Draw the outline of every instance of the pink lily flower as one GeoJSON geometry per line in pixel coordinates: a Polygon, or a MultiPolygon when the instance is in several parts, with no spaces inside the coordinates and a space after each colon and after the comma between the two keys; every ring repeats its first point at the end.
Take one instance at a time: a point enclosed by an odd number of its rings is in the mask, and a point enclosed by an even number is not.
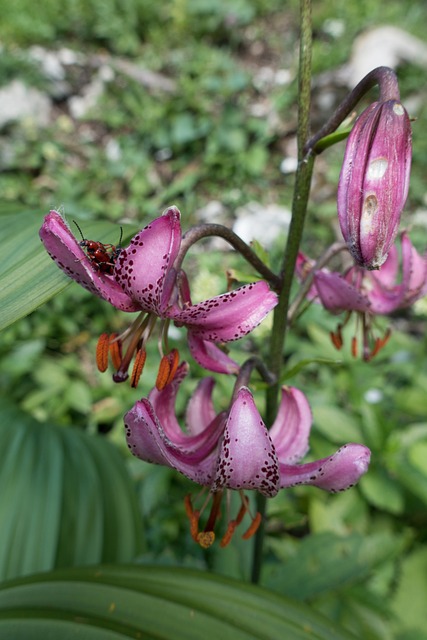
{"type": "MultiPolygon", "coordinates": [[[[323,269],[316,271],[313,278],[313,284],[307,296],[311,299],[317,299],[329,311],[335,314],[346,313],[346,319],[331,336],[334,346],[339,349],[342,347],[342,328],[348,321],[352,312],[356,312],[361,320],[363,345],[363,360],[370,361],[386,343],[390,335],[389,329],[382,338],[372,336],[372,326],[375,316],[391,314],[399,309],[411,306],[415,301],[427,294],[427,255],[421,256],[413,246],[407,234],[404,231],[401,235],[401,254],[402,274],[399,282],[399,254],[396,244],[392,247],[383,266],[376,271],[367,271],[357,266],[353,266],[343,275],[323,269]]],[[[300,253],[297,265],[298,272],[306,274],[314,264],[300,253]]],[[[357,341],[354,336],[352,347],[353,356],[357,354],[357,341]]]]}
{"type": "MultiPolygon", "coordinates": [[[[186,499],[187,513],[190,519],[192,537],[203,547],[209,547],[215,540],[214,527],[220,516],[220,506],[224,492],[229,489],[239,491],[241,499],[241,507],[236,517],[228,522],[221,544],[225,546],[249,509],[249,502],[244,490],[256,490],[268,497],[274,497],[281,488],[304,484],[316,486],[330,492],[343,491],[356,483],[367,470],[370,459],[370,450],[359,444],[347,444],[327,458],[304,464],[297,464],[307,452],[312,419],[310,407],[303,393],[295,388],[283,386],[281,400],[276,418],[269,432],[257,410],[252,394],[246,386],[239,389],[229,411],[216,414],[212,400],[214,382],[210,377],[202,380],[188,403],[186,414],[186,432],[181,430],[175,414],[175,402],[178,389],[188,370],[188,365],[183,362],[171,384],[162,390],[153,389],[148,397],[137,402],[124,418],[127,444],[134,455],[147,462],[161,464],[174,468],[195,482],[209,488],[208,502],[212,497],[211,510],[203,531],[198,531],[201,511],[193,509],[190,498],[186,499]]],[[[251,516],[251,524],[243,535],[245,539],[254,534],[260,522],[260,515],[251,516]]]]}
{"type": "Polygon", "coordinates": [[[174,265],[181,243],[180,211],[173,205],[135,236],[125,249],[85,240],[77,240],[64,220],[58,212],[52,211],[46,216],[40,231],[41,240],[51,257],[66,274],[90,291],[122,311],[141,312],[128,330],[122,336],[103,334],[98,344],[97,359],[99,370],[106,371],[109,352],[117,372],[113,376],[117,382],[127,379],[131,359],[136,356],[131,379],[132,386],[136,386],[146,358],[145,346],[158,319],[160,319],[162,343],[161,352],[162,357],[158,380],[159,387],[169,383],[175,375],[179,360],[178,350],[169,351],[167,344],[167,332],[170,321],[187,328],[189,348],[194,358],[206,369],[224,373],[236,373],[240,367],[213,343],[236,340],[253,330],[277,303],[277,297],[263,281],[243,286],[235,290],[195,304],[191,303],[185,272],[176,272],[174,265]],[[92,245],[99,246],[99,250],[92,249],[92,245]],[[126,350],[122,357],[123,346],[126,350]]]}

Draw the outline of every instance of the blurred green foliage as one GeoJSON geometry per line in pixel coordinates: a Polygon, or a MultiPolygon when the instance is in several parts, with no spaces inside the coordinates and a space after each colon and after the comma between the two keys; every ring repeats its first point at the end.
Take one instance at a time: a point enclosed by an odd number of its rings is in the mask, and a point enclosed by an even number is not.
{"type": "MultiPolygon", "coordinates": [[[[220,200],[231,223],[236,207],[253,200],[291,205],[293,176],[281,173],[279,168],[295,130],[298,2],[250,0],[169,0],[158,4],[145,0],[75,0],[61,5],[54,1],[3,0],[1,28],[0,86],[18,78],[44,91],[53,91],[38,65],[28,60],[24,50],[34,43],[55,50],[63,46],[83,55],[83,61],[70,66],[67,82],[75,95],[100,71],[99,55],[112,70],[100,99],[82,119],[71,116],[65,96],[54,96],[50,126],[39,129],[29,122],[8,124],[0,133],[2,211],[31,209],[39,221],[49,208],[63,205],[68,218],[108,219],[114,243],[121,219],[140,226],[173,201],[182,209],[184,229],[197,218],[196,211],[211,200],[220,200]],[[146,84],[124,72],[119,59],[155,73],[172,83],[169,89],[146,84]],[[260,80],[260,69],[289,70],[287,85],[260,80]]],[[[426,307],[420,304],[413,313],[405,312],[392,319],[393,335],[385,350],[369,365],[352,358],[347,347],[357,327],[348,325],[343,352],[336,353],[328,337],[338,321],[312,304],[289,337],[286,356],[290,369],[303,360],[326,359],[328,365],[308,364],[286,383],[303,388],[313,408],[314,424],[310,450],[313,458],[325,456],[348,439],[366,443],[373,451],[371,470],[356,489],[334,497],[301,486],[270,500],[263,584],[314,606],[362,637],[373,640],[408,639],[426,627],[427,427],[426,307]]],[[[125,329],[127,318],[73,285],[32,314],[2,331],[0,346],[0,386],[3,397],[34,421],[54,423],[58,430],[78,429],[108,440],[117,447],[132,479],[146,533],[146,550],[137,560],[194,566],[248,579],[252,543],[235,539],[228,549],[204,552],[191,541],[181,499],[196,488],[174,472],[130,459],[124,447],[122,414],[150,388],[159,362],[155,344],[151,348],[139,390],[132,390],[97,372],[93,356],[98,334],[125,329]]],[[[422,2],[339,1],[314,3],[314,73],[332,70],[348,60],[353,39],[363,29],[390,22],[424,38],[426,7],[422,2]],[[333,19],[341,24],[340,31],[330,27],[333,19]]],[[[402,99],[415,107],[413,173],[404,222],[411,223],[415,212],[422,223],[426,199],[425,172],[427,161],[425,70],[407,62],[399,68],[402,99]]],[[[304,250],[316,256],[335,235],[335,195],[343,144],[327,150],[318,161],[304,250]]],[[[242,279],[250,273],[234,254],[216,251],[193,253],[187,262],[197,300],[226,289],[226,268],[233,268],[242,279]]],[[[232,346],[232,356],[242,361],[249,343],[263,350],[268,325],[262,325],[250,340],[232,346]]],[[[202,371],[192,362],[192,378],[178,399],[178,413],[183,416],[186,400],[202,371]]],[[[230,382],[219,377],[215,396],[219,408],[227,406],[230,382]]],[[[414,223],[412,237],[420,250],[425,248],[426,226],[414,223]]],[[[321,90],[314,85],[313,119],[317,126],[325,115],[318,101],[321,90]]],[[[185,335],[176,331],[171,342],[185,355],[185,335]]],[[[260,408],[263,403],[263,385],[255,380],[253,385],[260,408]]],[[[268,254],[274,265],[276,248],[268,254]]]]}

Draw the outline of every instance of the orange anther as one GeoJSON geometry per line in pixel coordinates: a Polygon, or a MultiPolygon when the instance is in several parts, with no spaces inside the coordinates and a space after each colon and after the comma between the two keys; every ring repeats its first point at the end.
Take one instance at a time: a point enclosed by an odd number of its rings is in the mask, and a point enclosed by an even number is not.
{"type": "Polygon", "coordinates": [[[257,512],[251,524],[244,534],[242,535],[242,539],[246,540],[251,538],[256,532],[261,524],[262,518],[261,513],[257,512]]]}
{"type": "Polygon", "coordinates": [[[352,356],[356,358],[358,353],[358,344],[357,337],[355,336],[352,337],[351,346],[351,350],[352,356]]]}
{"type": "Polygon", "coordinates": [[[196,510],[197,511],[194,511],[190,517],[190,533],[192,538],[195,542],[199,542],[199,524],[200,512],[196,510]]]}
{"type": "Polygon", "coordinates": [[[168,382],[169,374],[170,376],[171,367],[170,362],[168,356],[163,356],[160,363],[155,385],[158,391],[160,391],[164,389],[168,382]]]}
{"type": "Polygon", "coordinates": [[[106,372],[108,365],[108,359],[110,336],[106,333],[104,333],[99,337],[96,349],[96,359],[97,367],[100,372],[106,372]]]}
{"type": "Polygon", "coordinates": [[[130,381],[131,387],[135,388],[138,383],[144,367],[147,355],[145,349],[139,348],[136,354],[130,381]]]}
{"type": "Polygon", "coordinates": [[[222,538],[220,544],[222,548],[226,547],[230,542],[237,526],[238,524],[236,520],[233,520],[228,523],[228,526],[226,532],[222,538]]]}
{"type": "Polygon", "coordinates": [[[236,520],[236,525],[238,525],[242,522],[243,518],[247,511],[247,507],[245,503],[242,502],[242,504],[238,513],[236,520]]]}
{"type": "Polygon", "coordinates": [[[179,353],[178,351],[175,347],[167,356],[169,361],[170,367],[170,369],[167,381],[165,385],[166,386],[172,382],[174,378],[178,368],[179,364],[179,353]]]}
{"type": "Polygon", "coordinates": [[[392,333],[390,328],[388,328],[381,342],[382,342],[381,347],[382,348],[387,344],[391,336],[391,332],[392,333]]]}
{"type": "Polygon", "coordinates": [[[337,350],[341,349],[343,345],[342,335],[341,334],[340,327],[338,327],[336,333],[332,332],[331,330],[330,335],[330,336],[332,343],[337,350]]]}
{"type": "Polygon", "coordinates": [[[118,370],[121,364],[122,358],[121,342],[118,338],[118,334],[114,333],[110,335],[109,352],[112,363],[115,370],[118,370]]]}

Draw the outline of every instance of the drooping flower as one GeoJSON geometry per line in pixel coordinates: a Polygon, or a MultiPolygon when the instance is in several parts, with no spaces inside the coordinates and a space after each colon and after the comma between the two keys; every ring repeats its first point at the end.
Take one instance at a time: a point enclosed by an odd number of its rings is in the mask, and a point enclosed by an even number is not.
{"type": "Polygon", "coordinates": [[[377,269],[383,264],[393,243],[397,233],[401,215],[408,193],[412,149],[410,120],[406,111],[398,99],[372,103],[357,119],[348,139],[338,187],[338,215],[342,234],[354,259],[358,265],[368,269],[377,269]]]}
{"type": "MultiPolygon", "coordinates": [[[[387,342],[390,335],[389,329],[383,337],[374,337],[372,332],[375,316],[391,314],[399,309],[408,307],[427,294],[427,255],[421,256],[413,246],[406,232],[401,233],[401,253],[402,275],[399,281],[399,251],[395,244],[391,249],[387,259],[380,269],[373,271],[367,271],[357,266],[353,266],[343,275],[323,269],[314,272],[313,283],[308,295],[309,299],[315,299],[333,314],[345,313],[345,319],[338,327],[336,332],[331,334],[332,341],[339,350],[342,346],[342,328],[349,320],[353,312],[357,313],[362,330],[362,354],[364,360],[370,361],[387,342]]],[[[297,263],[297,271],[300,275],[309,273],[314,263],[300,253],[297,263]]],[[[354,336],[352,347],[353,355],[357,355],[357,340],[354,336]]]]}
{"type": "MultiPolygon", "coordinates": [[[[170,321],[187,328],[190,351],[195,359],[204,367],[217,372],[236,373],[239,366],[214,344],[235,340],[252,331],[277,303],[277,297],[263,281],[243,286],[238,289],[192,305],[185,273],[174,268],[174,262],[178,254],[181,242],[180,211],[173,205],[135,236],[127,247],[115,249],[108,254],[110,262],[98,263],[94,254],[84,250],[87,240],[78,241],[60,214],[53,210],[46,216],[40,231],[42,242],[52,258],[65,273],[91,292],[110,303],[118,309],[129,312],[141,312],[128,330],[120,336],[103,334],[98,344],[97,355],[98,366],[102,371],[107,368],[109,351],[116,369],[114,379],[119,382],[127,378],[131,360],[135,355],[135,363],[131,378],[132,384],[136,384],[145,361],[145,346],[159,318],[161,323],[161,366],[159,372],[159,387],[171,381],[178,365],[179,356],[176,350],[169,351],[167,344],[167,332],[170,321]]],[[[100,244],[104,254],[108,246],[100,244]]]]}
{"type": "Polygon", "coordinates": [[[194,510],[190,497],[186,501],[187,513],[190,519],[192,537],[203,546],[210,546],[215,538],[215,525],[220,516],[220,508],[223,495],[229,489],[239,491],[242,506],[234,519],[229,518],[221,543],[224,547],[247,512],[251,518],[251,524],[242,537],[249,538],[256,530],[260,521],[260,514],[250,515],[249,502],[244,490],[257,490],[267,497],[274,497],[281,488],[303,484],[316,486],[330,492],[342,491],[355,484],[368,468],[371,453],[364,445],[346,444],[330,457],[304,464],[297,464],[307,451],[312,419],[310,407],[303,393],[294,387],[283,387],[280,405],[273,426],[268,431],[257,409],[252,394],[246,386],[239,389],[229,411],[216,414],[212,401],[213,381],[210,377],[202,380],[190,400],[186,412],[186,432],[181,430],[175,414],[175,401],[179,386],[189,368],[183,363],[172,383],[162,390],[153,389],[148,397],[137,402],[124,418],[127,443],[132,453],[144,461],[171,466],[195,482],[208,488],[209,493],[205,505],[212,499],[211,509],[203,531],[199,531],[200,510],[194,510]]]}

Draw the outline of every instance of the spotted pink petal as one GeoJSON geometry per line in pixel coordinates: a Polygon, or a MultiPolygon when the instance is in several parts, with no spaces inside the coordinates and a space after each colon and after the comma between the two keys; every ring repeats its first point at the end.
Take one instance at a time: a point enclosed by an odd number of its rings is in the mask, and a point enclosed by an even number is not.
{"type": "Polygon", "coordinates": [[[340,313],[345,310],[366,312],[370,310],[370,303],[366,296],[362,295],[358,289],[348,282],[340,275],[336,273],[329,273],[322,270],[316,272],[314,279],[315,283],[321,302],[325,308],[334,313],[340,313]]]}
{"type": "Polygon", "coordinates": [[[191,331],[188,331],[188,345],[192,356],[204,369],[218,373],[235,374],[239,373],[239,365],[213,343],[202,339],[191,331]]]}
{"type": "Polygon", "coordinates": [[[264,281],[242,286],[235,290],[193,305],[188,308],[179,311],[175,310],[168,315],[179,325],[184,325],[200,338],[215,342],[226,342],[238,339],[252,331],[277,304],[277,295],[271,291],[264,281]]]}
{"type": "Polygon", "coordinates": [[[238,490],[243,489],[257,489],[263,494],[269,497],[276,495],[279,489],[279,469],[277,456],[272,441],[256,407],[251,393],[246,387],[242,387],[232,405],[226,424],[217,464],[215,477],[211,489],[214,492],[227,488],[238,490]]]}
{"type": "Polygon", "coordinates": [[[59,212],[52,210],[45,218],[39,233],[44,246],[51,257],[64,273],[92,293],[109,302],[118,309],[129,312],[138,311],[139,307],[121,288],[115,281],[113,276],[100,272],[88,258],[59,212]]]}
{"type": "Polygon", "coordinates": [[[212,377],[206,377],[201,380],[191,396],[187,406],[186,415],[186,425],[189,434],[195,435],[205,430],[209,424],[215,418],[216,414],[212,400],[212,394],[215,382],[212,377]]]}
{"type": "Polygon", "coordinates": [[[209,485],[213,478],[216,466],[218,441],[224,431],[225,414],[219,414],[203,433],[193,436],[188,435],[184,441],[180,438],[178,443],[168,437],[155,412],[153,407],[148,399],[143,399],[136,403],[130,411],[124,417],[126,440],[130,451],[139,458],[147,462],[161,464],[174,468],[195,482],[202,485],[209,485]]]}
{"type": "Polygon", "coordinates": [[[363,445],[351,443],[343,446],[332,456],[310,463],[299,465],[289,465],[280,463],[280,488],[302,485],[312,485],[330,492],[342,491],[354,485],[367,470],[370,462],[370,450],[363,445]]]}
{"type": "Polygon", "coordinates": [[[172,382],[164,387],[161,391],[154,387],[149,394],[148,399],[158,420],[162,426],[166,436],[172,440],[176,444],[186,443],[188,440],[188,435],[183,432],[177,420],[175,406],[177,393],[182,382],[189,372],[189,367],[187,363],[183,362],[179,366],[172,382]]]}
{"type": "Polygon", "coordinates": [[[309,448],[309,437],[312,421],[312,413],[308,402],[304,394],[296,388],[292,387],[282,387],[282,396],[276,419],[270,429],[269,434],[274,444],[279,461],[284,464],[291,464],[300,460],[307,452],[309,448]]]}
{"type": "Polygon", "coordinates": [[[179,250],[181,238],[180,213],[176,206],[171,206],[162,215],[149,224],[133,238],[129,246],[121,251],[116,263],[115,274],[116,279],[126,294],[138,304],[140,310],[155,313],[160,316],[164,315],[165,309],[169,306],[173,283],[167,277],[179,250]]]}

